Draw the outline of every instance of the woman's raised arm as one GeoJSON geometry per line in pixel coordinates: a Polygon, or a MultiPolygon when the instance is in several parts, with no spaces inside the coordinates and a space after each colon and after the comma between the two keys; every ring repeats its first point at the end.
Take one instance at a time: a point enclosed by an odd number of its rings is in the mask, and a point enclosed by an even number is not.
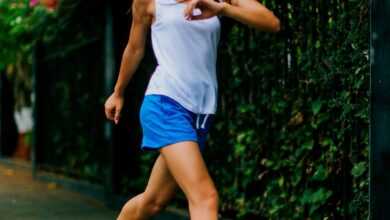
{"type": "Polygon", "coordinates": [[[213,0],[176,0],[179,2],[187,2],[187,6],[184,12],[185,16],[188,20],[192,20],[205,19],[217,15],[221,15],[229,17],[234,19],[242,23],[260,30],[271,32],[278,32],[280,29],[280,23],[279,19],[275,16],[273,12],[267,8],[262,4],[256,0],[226,0],[217,2],[213,0]],[[196,8],[200,8],[203,14],[197,15],[193,15],[193,10],[196,8]]]}
{"type": "Polygon", "coordinates": [[[256,0],[231,0],[230,4],[226,2],[221,3],[224,5],[220,13],[224,16],[230,17],[240,22],[261,30],[271,32],[278,32],[280,29],[280,23],[279,19],[275,16],[273,12],[260,3],[256,0]]]}

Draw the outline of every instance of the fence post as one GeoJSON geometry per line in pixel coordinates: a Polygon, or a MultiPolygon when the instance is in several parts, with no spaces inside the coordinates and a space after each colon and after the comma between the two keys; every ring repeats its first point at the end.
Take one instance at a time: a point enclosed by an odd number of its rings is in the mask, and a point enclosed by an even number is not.
{"type": "MultiPolygon", "coordinates": [[[[113,88],[114,82],[115,60],[114,54],[113,31],[113,23],[112,6],[109,0],[106,4],[105,20],[104,53],[105,60],[104,83],[104,96],[107,97],[111,94],[113,88]]],[[[104,130],[105,142],[109,151],[108,155],[110,163],[108,169],[108,174],[106,178],[105,188],[106,190],[106,202],[110,206],[112,206],[113,200],[112,195],[114,191],[114,175],[115,175],[113,162],[114,164],[113,139],[113,127],[112,123],[106,120],[104,124],[104,130]]]]}
{"type": "Polygon", "coordinates": [[[370,205],[369,209],[370,213],[370,219],[381,220],[385,220],[390,219],[390,213],[388,209],[390,202],[390,111],[390,40],[390,24],[388,21],[388,16],[390,13],[390,2],[386,0],[374,0],[370,1],[371,7],[370,65],[371,69],[371,90],[370,119],[371,123],[370,130],[370,185],[369,189],[370,205]]]}

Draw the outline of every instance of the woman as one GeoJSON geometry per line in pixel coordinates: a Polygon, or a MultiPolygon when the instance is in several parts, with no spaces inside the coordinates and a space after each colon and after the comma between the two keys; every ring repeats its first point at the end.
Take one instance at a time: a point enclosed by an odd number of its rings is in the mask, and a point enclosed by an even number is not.
{"type": "Polygon", "coordinates": [[[182,189],[188,201],[190,216],[192,220],[216,220],[218,215],[218,194],[202,157],[207,133],[216,111],[217,97],[216,62],[217,47],[220,34],[220,17],[225,16],[263,31],[275,32],[279,31],[279,20],[272,12],[255,0],[234,0],[217,2],[213,0],[134,0],[132,7],[132,13],[133,17],[129,40],[123,54],[118,78],[114,91],[105,104],[105,112],[108,119],[118,123],[124,100],[123,96],[124,90],[139,64],[143,56],[147,31],[151,28],[153,50],[159,63],[149,82],[140,111],[140,119],[143,132],[141,150],[158,150],[160,154],[155,162],[145,191],[129,200],[124,206],[118,216],[118,220],[136,220],[147,219],[159,212],[174,195],[177,188],[182,189]]]}

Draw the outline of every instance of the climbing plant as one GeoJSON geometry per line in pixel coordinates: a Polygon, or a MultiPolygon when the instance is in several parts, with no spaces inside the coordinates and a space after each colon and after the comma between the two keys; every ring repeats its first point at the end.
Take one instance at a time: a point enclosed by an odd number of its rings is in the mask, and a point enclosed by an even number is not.
{"type": "Polygon", "coordinates": [[[208,148],[208,159],[212,174],[220,191],[223,213],[235,219],[258,219],[262,217],[266,219],[339,219],[343,217],[357,219],[367,218],[368,196],[368,120],[369,92],[368,40],[369,32],[368,1],[264,1],[264,2],[281,18],[283,29],[279,35],[267,34],[237,25],[234,26],[228,36],[226,47],[222,49],[222,66],[219,74],[220,86],[220,102],[218,115],[208,148]]]}

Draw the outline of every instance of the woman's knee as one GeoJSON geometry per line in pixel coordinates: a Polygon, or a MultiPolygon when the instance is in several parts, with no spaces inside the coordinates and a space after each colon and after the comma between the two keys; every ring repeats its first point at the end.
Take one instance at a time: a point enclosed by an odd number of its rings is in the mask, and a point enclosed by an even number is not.
{"type": "Polygon", "coordinates": [[[143,192],[134,197],[125,204],[122,208],[121,212],[122,216],[136,216],[141,217],[142,215],[142,218],[149,217],[155,215],[163,210],[166,206],[166,202],[160,199],[156,196],[148,195],[147,193],[143,192]]]}
{"type": "Polygon", "coordinates": [[[117,218],[117,220],[121,220],[128,219],[131,217],[137,217],[139,214],[139,208],[140,200],[142,196],[142,194],[138,194],[125,203],[121,209],[121,210],[117,218]]]}
{"type": "Polygon", "coordinates": [[[216,189],[214,188],[208,192],[206,199],[207,200],[209,201],[209,205],[214,206],[218,206],[219,199],[219,195],[216,189]]]}
{"type": "Polygon", "coordinates": [[[195,196],[192,197],[189,202],[196,206],[200,205],[201,206],[206,206],[209,208],[214,208],[218,207],[219,199],[219,195],[215,187],[214,186],[210,186],[202,187],[200,185],[199,190],[195,190],[193,193],[195,196]]]}
{"type": "Polygon", "coordinates": [[[166,201],[162,199],[157,195],[149,195],[148,193],[144,192],[143,194],[142,192],[141,207],[144,211],[145,210],[152,215],[154,215],[160,212],[165,209],[167,205],[167,201],[166,201]]]}

